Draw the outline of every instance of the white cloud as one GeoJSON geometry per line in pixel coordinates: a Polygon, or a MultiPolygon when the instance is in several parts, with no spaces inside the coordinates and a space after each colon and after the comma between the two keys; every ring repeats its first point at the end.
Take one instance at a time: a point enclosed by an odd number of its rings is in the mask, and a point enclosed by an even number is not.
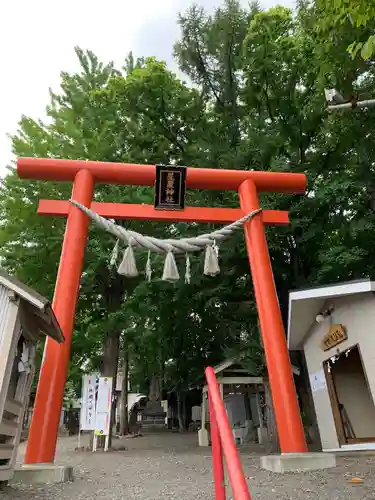
{"type": "MultiPolygon", "coordinates": [[[[73,48],[77,45],[84,49],[90,49],[102,60],[106,62],[113,60],[120,65],[126,55],[132,49],[136,55],[152,55],[170,62],[173,42],[178,38],[177,13],[184,10],[191,4],[191,0],[138,0],[134,1],[114,0],[101,1],[95,0],[67,0],[56,9],[53,2],[46,0],[4,0],[0,5],[0,18],[2,22],[0,32],[0,52],[3,70],[3,75],[0,81],[0,173],[11,158],[10,143],[5,134],[16,132],[17,124],[22,114],[36,118],[43,117],[48,98],[48,87],[58,89],[60,70],[73,71],[78,67],[73,48]]],[[[209,8],[221,4],[220,0],[201,0],[199,3],[209,8]]],[[[263,0],[263,6],[268,7],[277,2],[270,0],[263,0]]],[[[292,5],[293,0],[285,0],[279,3],[292,5]]]]}

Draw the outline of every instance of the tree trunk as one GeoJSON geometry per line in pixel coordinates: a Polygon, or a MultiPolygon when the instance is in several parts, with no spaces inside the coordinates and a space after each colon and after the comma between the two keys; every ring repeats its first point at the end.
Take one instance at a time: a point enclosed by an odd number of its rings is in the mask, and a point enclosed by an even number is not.
{"type": "MultiPolygon", "coordinates": [[[[119,346],[120,332],[112,332],[107,334],[104,346],[103,364],[102,365],[101,376],[106,377],[112,377],[113,384],[112,395],[114,396],[116,392],[116,386],[118,365],[119,353],[119,346]]],[[[113,427],[115,422],[116,402],[113,397],[111,412],[111,418],[109,434],[109,446],[111,448],[113,427]]],[[[105,442],[105,436],[98,438],[97,447],[100,448],[104,448],[105,442]]]]}
{"type": "Polygon", "coordinates": [[[188,421],[187,415],[186,398],[186,394],[184,394],[182,400],[182,408],[183,426],[183,431],[186,431],[187,429],[187,419],[188,421]]]}
{"type": "Polygon", "coordinates": [[[250,400],[248,389],[247,389],[243,395],[244,399],[244,403],[245,409],[246,420],[252,420],[252,414],[250,400]]]}
{"type": "Polygon", "coordinates": [[[312,451],[321,451],[322,447],[319,429],[317,422],[316,414],[313,399],[309,382],[309,375],[304,355],[303,353],[299,352],[298,355],[298,365],[301,370],[300,375],[295,377],[296,389],[300,399],[304,425],[306,438],[308,444],[312,445],[312,451]]]}
{"type": "Polygon", "coordinates": [[[264,385],[265,393],[266,421],[268,438],[267,449],[267,453],[272,453],[280,451],[280,447],[277,429],[275,414],[273,405],[271,392],[269,383],[266,381],[264,385]]]}
{"type": "Polygon", "coordinates": [[[128,417],[129,413],[128,404],[128,386],[129,364],[129,356],[128,349],[125,349],[123,356],[123,362],[122,371],[123,375],[121,391],[120,412],[120,435],[123,436],[129,434],[129,421],[128,417]]]}
{"type": "Polygon", "coordinates": [[[179,392],[177,392],[177,414],[179,427],[179,431],[182,433],[184,430],[184,425],[183,421],[182,408],[181,393],[179,392]]]}

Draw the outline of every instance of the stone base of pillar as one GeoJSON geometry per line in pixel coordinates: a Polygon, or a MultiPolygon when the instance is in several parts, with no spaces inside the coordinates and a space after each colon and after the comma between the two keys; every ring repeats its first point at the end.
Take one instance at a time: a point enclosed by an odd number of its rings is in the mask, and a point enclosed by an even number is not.
{"type": "Polygon", "coordinates": [[[260,464],[262,468],[275,473],[300,472],[323,469],[331,468],[336,466],[336,458],[334,454],[326,453],[289,453],[285,454],[264,456],[260,458],[260,464]]]}
{"type": "Polygon", "coordinates": [[[209,435],[207,430],[205,429],[199,429],[198,434],[198,442],[199,446],[203,446],[208,447],[209,445],[209,435]]]}
{"type": "Polygon", "coordinates": [[[67,482],[74,480],[73,468],[70,466],[60,466],[52,464],[36,464],[34,465],[24,465],[15,468],[13,477],[9,483],[11,484],[15,484],[19,483],[28,485],[39,484],[49,484],[67,482]]]}

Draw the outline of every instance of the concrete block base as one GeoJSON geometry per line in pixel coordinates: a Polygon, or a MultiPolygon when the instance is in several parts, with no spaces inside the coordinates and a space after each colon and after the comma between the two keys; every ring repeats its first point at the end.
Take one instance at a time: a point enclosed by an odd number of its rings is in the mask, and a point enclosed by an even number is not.
{"type": "Polygon", "coordinates": [[[73,467],[69,466],[62,466],[51,464],[37,464],[33,465],[25,465],[15,468],[13,477],[10,483],[12,484],[19,483],[31,485],[32,484],[47,484],[67,482],[74,480],[73,467]]]}
{"type": "Polygon", "coordinates": [[[208,432],[207,430],[202,428],[203,429],[199,429],[198,434],[198,442],[199,446],[209,447],[209,437],[208,432]]]}
{"type": "Polygon", "coordinates": [[[301,472],[314,470],[331,468],[336,466],[336,458],[334,454],[328,453],[291,453],[287,454],[262,456],[260,460],[260,464],[262,468],[275,473],[296,472],[301,472]]]}
{"type": "Polygon", "coordinates": [[[265,428],[263,427],[257,427],[257,431],[258,443],[261,445],[265,444],[267,441],[267,433],[265,428]]]}

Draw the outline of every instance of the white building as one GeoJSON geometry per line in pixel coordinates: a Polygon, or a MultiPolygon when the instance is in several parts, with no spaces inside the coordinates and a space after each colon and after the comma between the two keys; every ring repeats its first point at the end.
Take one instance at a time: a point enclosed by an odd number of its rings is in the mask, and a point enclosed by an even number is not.
{"type": "Polygon", "coordinates": [[[365,280],[290,292],[289,299],[288,343],[290,350],[304,350],[323,451],[375,449],[375,408],[374,404],[375,384],[375,281],[365,280]]]}

